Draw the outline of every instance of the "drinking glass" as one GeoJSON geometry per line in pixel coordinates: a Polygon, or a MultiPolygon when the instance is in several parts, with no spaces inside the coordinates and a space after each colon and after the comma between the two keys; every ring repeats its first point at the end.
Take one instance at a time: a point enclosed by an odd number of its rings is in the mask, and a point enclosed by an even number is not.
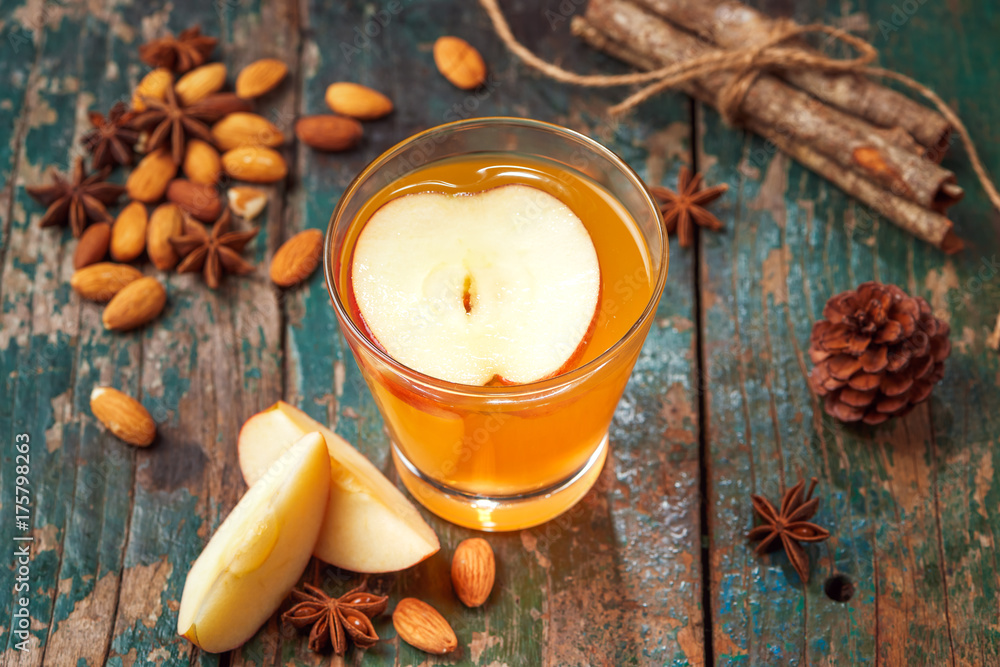
{"type": "MultiPolygon", "coordinates": [[[[427,509],[456,524],[487,531],[514,530],[541,524],[565,511],[583,497],[596,480],[608,455],[608,428],[650,326],[665,283],[668,263],[666,236],[659,210],[639,177],[611,151],[587,137],[563,127],[528,119],[494,117],[460,121],[429,129],[392,147],[363,170],[350,184],[334,210],[326,235],[324,261],[327,285],[343,333],[389,429],[393,460],[403,484],[427,509]],[[622,335],[597,357],[554,377],[518,386],[467,386],[433,378],[398,363],[368,337],[352,304],[349,273],[353,247],[364,224],[365,205],[408,174],[442,160],[459,160],[479,156],[539,160],[570,176],[588,179],[615,201],[623,212],[622,219],[604,219],[592,224],[630,225],[635,244],[643,244],[644,266],[636,269],[648,272],[649,297],[635,321],[620,323],[622,335]]],[[[602,308],[613,307],[629,285],[620,282],[602,287],[602,308]]],[[[597,247],[598,255],[610,256],[616,249],[597,247]]],[[[587,211],[575,211],[586,222],[587,211]]],[[[601,237],[590,231],[598,246],[601,237]]]]}

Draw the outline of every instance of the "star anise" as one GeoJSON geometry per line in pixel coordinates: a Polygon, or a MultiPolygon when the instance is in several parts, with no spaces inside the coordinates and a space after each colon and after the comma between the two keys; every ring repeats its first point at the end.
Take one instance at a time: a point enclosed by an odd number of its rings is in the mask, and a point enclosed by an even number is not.
{"type": "Polygon", "coordinates": [[[681,247],[690,247],[693,237],[693,229],[694,223],[717,232],[724,226],[716,217],[703,208],[728,190],[728,184],[721,184],[709,188],[701,189],[703,178],[701,173],[692,175],[686,166],[681,168],[678,180],[678,192],[676,193],[664,187],[656,186],[649,187],[651,194],[658,200],[662,201],[660,208],[668,233],[672,234],[676,231],[681,247]]]}
{"type": "Polygon", "coordinates": [[[45,227],[69,223],[75,237],[79,237],[90,222],[110,222],[112,218],[106,209],[106,205],[114,204],[125,190],[123,186],[104,182],[110,172],[108,168],[86,175],[82,158],[78,158],[74,166],[72,180],[68,180],[53,169],[51,177],[52,183],[45,186],[30,186],[25,189],[36,201],[48,207],[40,222],[41,227],[45,227]]]}
{"type": "Polygon", "coordinates": [[[813,476],[808,492],[804,494],[805,481],[802,480],[784,494],[779,512],[765,497],[755,494],[751,496],[754,510],[763,519],[764,523],[752,529],[748,535],[751,540],[762,540],[755,550],[759,554],[763,554],[778,539],[803,583],[809,582],[809,558],[800,542],[817,542],[827,540],[830,535],[829,531],[809,521],[815,514],[818,508],[819,498],[813,498],[812,494],[818,480],[813,476]]]}
{"type": "Polygon", "coordinates": [[[138,139],[139,133],[130,124],[133,114],[128,111],[128,106],[122,102],[118,102],[111,109],[107,117],[98,112],[90,112],[89,119],[94,129],[81,136],[81,144],[92,154],[93,166],[98,169],[116,164],[129,166],[132,162],[133,148],[138,139]]]}
{"type": "Polygon", "coordinates": [[[359,648],[370,648],[380,640],[370,620],[386,610],[388,598],[365,591],[363,585],[337,598],[332,598],[315,586],[304,584],[304,591],[292,590],[291,597],[297,603],[282,615],[282,619],[293,624],[299,630],[310,627],[309,648],[318,653],[331,646],[336,654],[343,655],[347,647],[347,636],[359,648]]]}
{"type": "Polygon", "coordinates": [[[196,26],[185,30],[175,37],[172,33],[139,46],[139,54],[142,61],[153,67],[163,67],[181,73],[185,72],[204,63],[211,54],[217,43],[217,38],[201,35],[200,27],[196,26]]]}
{"type": "Polygon", "coordinates": [[[258,228],[235,232],[230,231],[232,216],[227,207],[209,234],[203,225],[189,218],[185,219],[183,235],[170,238],[170,242],[182,260],[175,269],[180,273],[202,271],[205,282],[210,288],[217,289],[224,273],[243,275],[254,271],[254,266],[241,257],[240,253],[244,247],[258,232],[258,228]]]}
{"type": "Polygon", "coordinates": [[[172,86],[166,86],[164,99],[143,97],[147,108],[132,119],[132,126],[140,130],[152,129],[146,144],[146,150],[150,151],[170,143],[172,160],[180,166],[184,156],[187,135],[191,135],[210,144],[214,143],[208,124],[213,122],[232,112],[249,110],[250,106],[248,102],[237,97],[231,93],[216,93],[188,106],[182,106],[172,86]]]}

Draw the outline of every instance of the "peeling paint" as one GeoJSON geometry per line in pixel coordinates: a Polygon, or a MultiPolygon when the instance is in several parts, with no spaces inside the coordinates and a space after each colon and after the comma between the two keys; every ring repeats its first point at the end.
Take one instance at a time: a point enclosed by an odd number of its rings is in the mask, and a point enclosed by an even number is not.
{"type": "Polygon", "coordinates": [[[488,632],[473,632],[469,648],[471,661],[478,665],[482,656],[483,651],[495,646],[502,646],[503,639],[488,632]]]}
{"type": "Polygon", "coordinates": [[[990,517],[988,510],[994,509],[989,506],[987,498],[994,480],[993,455],[992,451],[986,451],[978,463],[975,469],[975,491],[973,497],[977,504],[977,511],[983,518],[988,520],[990,517]]]}
{"type": "Polygon", "coordinates": [[[789,265],[792,259],[790,247],[784,246],[780,248],[772,248],[763,263],[763,274],[761,282],[765,309],[767,305],[767,296],[771,297],[775,306],[788,303],[788,277],[789,265]]]}
{"type": "Polygon", "coordinates": [[[548,569],[551,565],[551,561],[537,549],[537,538],[529,531],[521,531],[520,536],[522,545],[527,552],[534,555],[539,565],[544,569],[548,569]]]}
{"type": "Polygon", "coordinates": [[[114,573],[108,573],[97,581],[91,593],[76,602],[68,617],[56,625],[47,644],[47,651],[56,656],[75,656],[95,665],[103,659],[106,651],[106,640],[118,592],[118,579],[114,573]]]}
{"type": "Polygon", "coordinates": [[[155,628],[162,613],[162,596],[167,581],[171,576],[173,568],[165,555],[158,560],[148,565],[138,565],[125,569],[122,578],[122,589],[134,592],[146,591],[145,598],[135,595],[121,601],[118,611],[118,624],[130,627],[137,623],[141,623],[148,628],[155,628]]]}
{"type": "MultiPolygon", "coordinates": [[[[690,132],[689,124],[682,122],[673,122],[663,129],[650,133],[645,142],[645,146],[649,152],[646,159],[646,167],[647,179],[650,184],[661,184],[666,175],[675,169],[675,162],[685,163],[688,159],[689,152],[690,132]]],[[[676,183],[667,184],[670,189],[676,189],[676,183]]]]}
{"type": "Polygon", "coordinates": [[[950,323],[951,315],[949,306],[955,302],[948,292],[960,289],[960,282],[953,261],[949,259],[939,268],[928,271],[924,281],[924,286],[930,293],[929,303],[935,316],[950,323]]]}
{"type": "Polygon", "coordinates": [[[786,224],[787,214],[785,195],[788,185],[788,177],[789,159],[784,153],[776,153],[767,166],[764,179],[760,186],[757,197],[747,203],[748,209],[766,211],[770,213],[774,221],[779,227],[784,228],[786,224]]]}

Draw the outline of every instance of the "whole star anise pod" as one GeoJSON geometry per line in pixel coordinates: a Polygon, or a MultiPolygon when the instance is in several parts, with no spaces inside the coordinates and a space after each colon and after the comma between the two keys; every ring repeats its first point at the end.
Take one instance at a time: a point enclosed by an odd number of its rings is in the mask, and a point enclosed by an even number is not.
{"type": "Polygon", "coordinates": [[[385,611],[388,598],[365,591],[363,585],[337,598],[332,598],[315,586],[304,584],[304,591],[292,590],[291,597],[297,603],[282,615],[282,619],[291,623],[300,630],[309,627],[309,649],[319,652],[331,646],[336,654],[343,655],[347,647],[347,636],[357,647],[368,648],[375,645],[380,640],[370,620],[385,611]]]}
{"type": "Polygon", "coordinates": [[[78,158],[75,163],[71,180],[67,180],[53,169],[51,176],[53,183],[43,186],[29,186],[25,189],[36,201],[48,207],[40,222],[41,227],[65,224],[69,221],[74,237],[80,237],[89,222],[111,222],[112,218],[106,209],[106,205],[114,204],[125,190],[123,186],[105,182],[111,168],[106,168],[86,176],[82,158],[78,158]]]}
{"type": "Polygon", "coordinates": [[[111,109],[107,117],[98,112],[90,112],[89,119],[94,129],[81,136],[81,144],[91,153],[94,168],[98,169],[116,164],[129,166],[132,162],[133,149],[140,133],[129,125],[133,115],[128,110],[128,106],[122,102],[118,102],[111,109]]]}
{"type": "Polygon", "coordinates": [[[201,35],[200,27],[196,26],[186,29],[176,36],[169,34],[161,38],[153,40],[139,47],[140,59],[154,68],[163,67],[179,73],[183,73],[204,63],[211,54],[217,43],[217,38],[201,35]]]}
{"type": "Polygon", "coordinates": [[[181,106],[173,86],[166,86],[164,99],[142,98],[147,108],[132,119],[132,126],[140,130],[152,129],[145,147],[148,152],[170,143],[171,155],[175,164],[180,165],[184,156],[187,135],[191,135],[214,146],[214,140],[207,125],[232,112],[249,110],[250,104],[230,93],[219,93],[211,95],[189,106],[181,106]]]}
{"type": "Polygon", "coordinates": [[[723,228],[723,224],[703,207],[719,197],[728,190],[728,184],[722,184],[701,190],[703,179],[702,173],[693,175],[685,165],[681,170],[678,179],[678,193],[659,186],[650,186],[650,192],[656,199],[661,201],[660,209],[669,235],[676,231],[681,247],[689,247],[693,239],[693,228],[694,224],[716,231],[723,228]]]}
{"type": "Polygon", "coordinates": [[[170,243],[182,259],[175,269],[180,273],[202,271],[205,282],[210,288],[217,289],[224,273],[243,275],[254,271],[254,266],[241,257],[240,253],[244,247],[258,232],[258,228],[235,232],[229,232],[232,218],[230,211],[227,207],[215,224],[210,234],[203,225],[189,218],[185,218],[183,235],[170,238],[170,243]]]}
{"type": "Polygon", "coordinates": [[[824,307],[822,320],[816,322],[812,331],[809,354],[815,365],[810,374],[810,381],[815,392],[824,399],[824,408],[827,413],[844,422],[862,422],[873,425],[907,413],[917,404],[927,399],[936,383],[944,376],[944,360],[950,355],[949,324],[933,316],[929,304],[922,298],[909,296],[896,285],[867,282],[857,288],[832,297],[824,307]]]}
{"type": "Polygon", "coordinates": [[[753,507],[764,523],[752,529],[748,535],[750,540],[762,540],[755,550],[757,554],[762,554],[778,540],[803,583],[807,583],[809,578],[809,558],[800,542],[817,542],[827,540],[830,535],[829,531],[809,521],[815,514],[818,508],[819,498],[813,498],[812,494],[818,480],[813,476],[808,492],[804,493],[804,479],[786,492],[782,499],[779,511],[765,497],[755,494],[751,496],[753,507]]]}

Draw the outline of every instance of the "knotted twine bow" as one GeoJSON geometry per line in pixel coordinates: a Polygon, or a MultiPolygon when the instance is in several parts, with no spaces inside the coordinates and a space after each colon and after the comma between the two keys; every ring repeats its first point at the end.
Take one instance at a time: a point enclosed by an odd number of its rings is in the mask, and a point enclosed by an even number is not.
{"type": "Polygon", "coordinates": [[[719,95],[718,108],[724,119],[731,124],[737,124],[740,118],[743,101],[756,80],[761,74],[772,69],[814,69],[829,73],[850,73],[892,79],[927,98],[936,109],[955,129],[965,148],[974,171],[993,206],[1000,211],[1000,196],[984,166],[968,131],[960,119],[934,91],[908,76],[870,64],[876,60],[878,52],[870,43],[841,29],[817,23],[801,26],[789,20],[779,20],[767,40],[757,45],[741,49],[725,50],[693,58],[654,70],[620,75],[583,75],[568,71],[537,56],[515,38],[496,0],[480,0],[498,35],[508,48],[530,66],[557,81],[588,87],[606,87],[641,84],[645,86],[608,110],[612,116],[621,115],[658,93],[706,75],[730,71],[736,75],[719,95]],[[853,48],[859,54],[853,59],[836,59],[817,52],[780,46],[785,42],[811,33],[824,34],[853,48]]]}

